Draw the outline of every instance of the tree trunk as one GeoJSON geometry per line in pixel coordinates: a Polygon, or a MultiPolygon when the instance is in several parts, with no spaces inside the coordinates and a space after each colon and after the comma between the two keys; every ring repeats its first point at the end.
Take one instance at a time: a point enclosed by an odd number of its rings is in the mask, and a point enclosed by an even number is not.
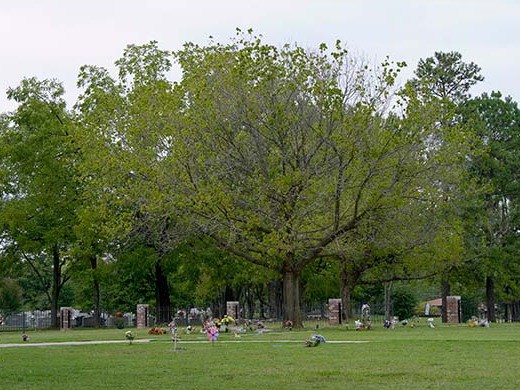
{"type": "Polygon", "coordinates": [[[156,324],[167,324],[171,321],[173,317],[169,286],[167,278],[162,268],[160,260],[157,260],[155,264],[155,274],[156,310],[156,324]]]}
{"type": "Polygon", "coordinates": [[[444,275],[441,284],[442,305],[441,312],[441,318],[443,323],[445,323],[448,321],[447,316],[448,309],[447,306],[447,298],[451,293],[451,287],[446,275],[444,275]]]}
{"type": "Polygon", "coordinates": [[[512,321],[520,321],[520,301],[516,301],[512,303],[512,317],[511,315],[512,321]]]}
{"type": "Polygon", "coordinates": [[[269,317],[271,318],[280,319],[282,316],[283,296],[281,283],[277,280],[269,282],[268,292],[269,310],[269,317]]]}
{"type": "Polygon", "coordinates": [[[385,283],[384,284],[384,310],[385,320],[391,320],[392,314],[392,282],[387,282],[385,283]]]}
{"type": "Polygon", "coordinates": [[[58,308],[60,295],[61,285],[61,268],[60,255],[59,250],[57,245],[52,246],[53,273],[53,280],[51,298],[51,328],[59,328],[60,324],[58,316],[58,308]]]}
{"type": "Polygon", "coordinates": [[[349,272],[347,269],[346,262],[344,258],[340,256],[340,297],[342,301],[341,312],[342,320],[348,322],[352,317],[352,301],[351,303],[352,292],[358,281],[359,275],[351,271],[349,272]]]}
{"type": "Polygon", "coordinates": [[[490,322],[496,322],[495,300],[494,281],[493,277],[487,275],[486,280],[486,292],[487,314],[487,320],[490,322]]]}
{"type": "Polygon", "coordinates": [[[228,301],[237,301],[238,299],[239,294],[236,294],[236,291],[231,287],[227,285],[225,286],[224,295],[224,306],[226,306],[228,301]]]}
{"type": "MultiPolygon", "coordinates": [[[[256,285],[251,292],[251,296],[252,306],[253,311],[250,313],[254,313],[255,304],[255,298],[258,302],[259,316],[260,319],[266,319],[266,311],[269,307],[269,304],[265,302],[267,297],[264,285],[256,285]]],[[[252,314],[249,318],[253,318],[252,314]]]]}
{"type": "Polygon", "coordinates": [[[298,328],[303,327],[303,317],[301,308],[300,293],[300,272],[292,267],[286,266],[283,271],[283,298],[284,320],[292,321],[293,327],[298,328]]]}
{"type": "Polygon", "coordinates": [[[90,259],[91,271],[92,271],[93,287],[92,293],[93,293],[94,328],[100,328],[100,318],[101,314],[100,305],[100,284],[98,279],[97,270],[97,257],[93,255],[90,259]]]}
{"type": "Polygon", "coordinates": [[[230,301],[239,301],[239,296],[240,296],[239,292],[230,286],[226,284],[222,293],[222,299],[219,300],[218,311],[218,317],[221,318],[225,315],[227,314],[227,302],[230,301]]]}
{"type": "Polygon", "coordinates": [[[254,300],[255,294],[254,296],[254,291],[253,287],[250,286],[244,290],[244,299],[245,305],[244,309],[243,318],[253,318],[253,314],[255,309],[254,300]]]}

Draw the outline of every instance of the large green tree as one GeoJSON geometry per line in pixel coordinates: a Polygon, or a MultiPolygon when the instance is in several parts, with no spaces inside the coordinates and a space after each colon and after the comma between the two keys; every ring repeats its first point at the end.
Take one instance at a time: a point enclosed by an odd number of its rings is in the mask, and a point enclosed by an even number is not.
{"type": "MultiPolygon", "coordinates": [[[[453,218],[447,218],[446,210],[455,206],[444,201],[421,199],[392,210],[387,209],[382,213],[374,216],[367,221],[363,221],[355,231],[346,236],[341,246],[334,248],[339,260],[340,294],[343,304],[343,316],[347,321],[351,315],[351,300],[354,289],[360,285],[383,285],[390,287],[393,281],[404,281],[429,278],[439,273],[448,266],[459,263],[462,252],[462,230],[458,221],[453,218]]],[[[390,294],[387,303],[387,315],[390,316],[390,294]]]]}
{"type": "Polygon", "coordinates": [[[154,275],[156,300],[157,322],[168,323],[172,316],[172,307],[168,277],[163,265],[168,254],[189,235],[189,228],[182,222],[175,203],[175,183],[166,174],[165,160],[171,155],[171,144],[175,141],[176,113],[180,106],[175,98],[172,83],[166,79],[172,65],[170,52],[159,49],[157,41],[142,45],[129,45],[116,63],[119,77],[112,77],[106,69],[95,66],[84,66],[81,70],[78,83],[83,91],[77,103],[78,139],[84,153],[81,169],[84,174],[87,191],[95,202],[91,210],[108,241],[116,242],[120,249],[135,247],[136,243],[146,246],[153,250],[155,258],[149,271],[154,275]]]}
{"type": "Polygon", "coordinates": [[[284,317],[301,326],[300,279],[303,269],[317,258],[332,251],[335,244],[343,245],[348,233],[386,210],[395,210],[415,200],[423,202],[439,198],[444,190],[436,185],[439,174],[455,173],[443,169],[456,155],[448,142],[433,147],[430,141],[435,121],[416,123],[411,116],[406,123],[393,116],[384,115],[399,66],[393,69],[387,61],[378,71],[359,63],[338,45],[332,52],[323,45],[314,53],[297,46],[276,47],[263,43],[258,37],[240,34],[231,44],[188,45],[176,54],[183,71],[183,78],[179,86],[184,102],[184,127],[177,137],[175,157],[172,161],[172,179],[180,180],[187,207],[196,218],[199,228],[225,248],[255,264],[269,268],[283,276],[284,317]]]}
{"type": "Polygon", "coordinates": [[[481,96],[468,101],[462,109],[464,117],[474,128],[484,147],[483,153],[472,160],[470,170],[480,185],[489,189],[479,199],[478,210],[471,208],[467,209],[468,219],[474,222],[468,230],[468,244],[473,252],[479,253],[476,261],[469,265],[477,279],[486,286],[487,316],[490,321],[496,321],[495,304],[495,285],[500,293],[503,300],[511,301],[519,298],[519,266],[517,245],[520,223],[520,110],[515,102],[509,97],[504,98],[498,91],[489,95],[485,93],[481,96]]]}
{"type": "MultiPolygon", "coordinates": [[[[433,132],[430,141],[432,145],[442,145],[448,142],[447,135],[459,133],[466,134],[474,134],[469,125],[465,125],[461,119],[459,107],[471,98],[470,90],[473,85],[484,79],[480,72],[480,67],[472,62],[463,62],[460,52],[435,52],[434,56],[419,60],[415,73],[416,77],[409,81],[405,90],[416,96],[415,106],[432,118],[437,131],[433,132]]],[[[455,264],[447,262],[441,280],[441,293],[443,301],[442,317],[443,321],[447,321],[447,296],[451,294],[450,275],[455,264]]],[[[470,178],[466,176],[465,183],[461,181],[455,185],[466,189],[456,200],[460,208],[465,207],[467,203],[473,203],[476,193],[474,184],[470,178]]],[[[476,143],[472,151],[464,150],[453,152],[465,157],[466,162],[471,159],[475,151],[481,147],[476,143]]],[[[451,193],[454,187],[454,183],[444,180],[441,185],[452,201],[454,199],[451,193]]],[[[457,218],[457,207],[449,218],[457,218]]],[[[464,163],[464,158],[460,163],[464,163]]]]}
{"type": "Polygon", "coordinates": [[[57,315],[62,287],[69,277],[64,266],[71,260],[69,251],[76,238],[72,230],[76,219],[77,195],[78,185],[74,167],[75,155],[75,147],[70,136],[72,125],[63,97],[63,88],[59,82],[52,80],[40,80],[30,78],[22,81],[19,87],[10,89],[7,96],[19,104],[15,111],[4,116],[0,133],[0,189],[1,193],[0,218],[3,233],[9,237],[8,244],[14,248],[20,260],[28,265],[47,295],[51,309],[51,326],[58,327],[57,315]]]}

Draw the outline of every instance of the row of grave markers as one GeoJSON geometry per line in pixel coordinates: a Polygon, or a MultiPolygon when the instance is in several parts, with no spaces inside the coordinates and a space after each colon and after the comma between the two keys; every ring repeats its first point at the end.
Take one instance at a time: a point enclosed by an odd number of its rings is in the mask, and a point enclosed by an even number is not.
{"type": "MultiPolygon", "coordinates": [[[[460,296],[447,296],[447,323],[461,323],[461,300],[460,296]]],[[[341,308],[341,299],[329,299],[328,303],[329,315],[329,325],[339,325],[342,323],[341,308]]],[[[138,304],[136,310],[136,328],[146,328],[151,326],[149,318],[149,304],[138,304]]],[[[73,326],[72,316],[73,308],[69,307],[62,307],[60,311],[60,328],[63,330],[71,329],[73,326]]],[[[240,307],[238,301],[228,301],[226,304],[226,314],[236,319],[240,319],[240,307]]]]}
{"type": "MultiPolygon", "coordinates": [[[[461,302],[461,296],[448,296],[446,300],[447,304],[447,323],[462,323],[461,302]]],[[[341,299],[329,299],[328,303],[329,315],[329,325],[339,325],[342,323],[342,319],[341,310],[342,306],[341,299]]]]}
{"type": "MultiPolygon", "coordinates": [[[[136,308],[136,328],[140,329],[143,328],[147,328],[151,326],[149,314],[150,314],[150,308],[148,304],[138,304],[136,308]]],[[[72,315],[74,310],[72,307],[61,307],[60,312],[60,330],[67,330],[73,328],[73,319],[72,315]]],[[[238,301],[228,301],[226,307],[227,315],[233,317],[234,319],[238,319],[240,315],[240,309],[238,301]]]]}

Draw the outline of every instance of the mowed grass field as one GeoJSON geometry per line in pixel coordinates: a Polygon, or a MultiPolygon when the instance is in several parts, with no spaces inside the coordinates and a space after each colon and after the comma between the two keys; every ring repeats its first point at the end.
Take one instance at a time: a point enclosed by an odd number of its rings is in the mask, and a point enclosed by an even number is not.
{"type": "MultiPolygon", "coordinates": [[[[269,333],[249,332],[238,338],[229,332],[221,334],[220,340],[214,344],[207,341],[204,335],[197,332],[187,335],[180,331],[181,341],[175,347],[168,335],[152,336],[145,330],[134,330],[136,341],[146,339],[151,341],[133,343],[36,346],[42,342],[124,340],[125,329],[50,331],[32,331],[28,333],[31,338],[23,347],[0,347],[0,389],[19,389],[441,389],[520,389],[520,324],[494,324],[489,328],[470,328],[465,325],[439,325],[432,330],[423,323],[414,328],[400,326],[395,329],[384,329],[378,326],[369,331],[356,331],[342,327],[311,327],[301,330],[288,331],[274,325],[269,333]],[[311,348],[304,347],[304,340],[317,332],[327,338],[327,343],[311,348]]],[[[0,333],[0,344],[21,343],[21,333],[0,333]]]]}

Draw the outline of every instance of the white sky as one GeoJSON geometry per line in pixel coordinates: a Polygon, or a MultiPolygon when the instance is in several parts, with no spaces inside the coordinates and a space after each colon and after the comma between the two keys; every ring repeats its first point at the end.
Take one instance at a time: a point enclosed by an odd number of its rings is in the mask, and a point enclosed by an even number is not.
{"type": "Polygon", "coordinates": [[[347,44],[348,48],[370,60],[380,61],[388,54],[393,61],[407,61],[408,67],[401,82],[412,75],[419,59],[431,56],[437,51],[460,51],[465,62],[474,62],[481,66],[485,81],[472,90],[473,95],[498,90],[520,103],[520,0],[269,0],[256,1],[240,0],[86,0],[2,0],[0,6],[0,112],[14,109],[15,105],[7,100],[5,92],[8,87],[16,87],[24,77],[55,78],[64,83],[68,102],[71,106],[77,97],[76,80],[80,65],[91,64],[107,67],[112,70],[114,61],[120,57],[127,44],[142,44],[156,39],[162,49],[177,50],[186,42],[208,43],[210,34],[219,42],[227,42],[234,36],[236,26],[244,29],[253,28],[256,34],[262,34],[267,42],[279,45],[296,42],[307,48],[317,47],[321,42],[332,44],[338,39],[347,44]]]}

